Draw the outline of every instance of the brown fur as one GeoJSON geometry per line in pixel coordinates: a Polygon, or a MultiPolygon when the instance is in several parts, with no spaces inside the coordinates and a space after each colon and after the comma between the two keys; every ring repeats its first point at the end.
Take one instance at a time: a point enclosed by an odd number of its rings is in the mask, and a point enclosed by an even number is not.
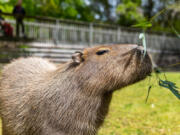
{"type": "Polygon", "coordinates": [[[2,72],[2,77],[0,83],[0,112],[3,123],[3,135],[95,135],[102,124],[106,115],[107,115],[110,101],[111,101],[112,93],[115,90],[144,79],[151,71],[152,64],[148,54],[143,58],[141,51],[136,45],[113,45],[109,46],[99,46],[86,49],[81,53],[76,53],[72,56],[72,60],[65,64],[63,64],[58,67],[43,59],[39,58],[21,58],[12,62],[5,67],[2,72]],[[104,50],[109,51],[99,56],[97,52],[104,50]]]}

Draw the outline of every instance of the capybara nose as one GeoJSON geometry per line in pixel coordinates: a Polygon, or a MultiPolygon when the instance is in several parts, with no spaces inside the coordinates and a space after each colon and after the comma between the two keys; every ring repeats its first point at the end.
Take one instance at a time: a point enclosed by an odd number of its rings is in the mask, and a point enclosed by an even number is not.
{"type": "Polygon", "coordinates": [[[138,46],[137,49],[138,53],[143,54],[145,53],[144,47],[140,46],[138,46]]]}

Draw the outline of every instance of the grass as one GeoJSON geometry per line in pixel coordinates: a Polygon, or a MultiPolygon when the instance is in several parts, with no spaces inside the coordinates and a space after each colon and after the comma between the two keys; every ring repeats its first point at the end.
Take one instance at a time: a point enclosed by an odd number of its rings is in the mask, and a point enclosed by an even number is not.
{"type": "MultiPolygon", "coordinates": [[[[180,102],[168,89],[162,88],[158,86],[155,77],[153,77],[150,82],[155,85],[152,87],[149,98],[146,105],[145,100],[147,93],[148,87],[150,83],[148,78],[143,81],[125,88],[123,90],[115,92],[113,96],[113,99],[111,103],[109,115],[107,117],[103,126],[100,130],[98,135],[180,135],[180,102]]],[[[180,73],[167,73],[167,78],[171,81],[176,83],[180,88],[180,73]]]]}
{"type": "MultiPolygon", "coordinates": [[[[147,94],[147,90],[149,85],[149,78],[143,81],[125,88],[121,91],[117,91],[114,93],[110,108],[110,111],[106,119],[104,124],[97,135],[180,135],[180,101],[167,89],[159,87],[156,81],[154,76],[150,82],[154,85],[156,82],[156,86],[153,86],[147,104],[145,103],[145,99],[147,94]]],[[[180,73],[167,73],[167,78],[171,81],[176,82],[180,88],[180,73]]]]}

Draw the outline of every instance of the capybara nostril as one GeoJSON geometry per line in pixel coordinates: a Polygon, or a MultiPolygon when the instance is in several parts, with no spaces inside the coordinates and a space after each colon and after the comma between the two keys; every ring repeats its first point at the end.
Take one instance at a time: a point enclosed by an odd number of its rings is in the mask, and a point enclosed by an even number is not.
{"type": "Polygon", "coordinates": [[[137,54],[140,55],[144,55],[145,51],[144,48],[145,47],[139,46],[135,49],[137,49],[137,54]]]}
{"type": "Polygon", "coordinates": [[[140,50],[141,55],[144,55],[145,51],[144,50],[140,50]]]}

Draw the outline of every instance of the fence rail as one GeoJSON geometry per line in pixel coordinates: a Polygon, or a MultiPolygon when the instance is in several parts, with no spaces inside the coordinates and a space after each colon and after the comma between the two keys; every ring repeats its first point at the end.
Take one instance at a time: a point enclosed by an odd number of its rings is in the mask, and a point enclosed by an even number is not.
{"type": "MultiPolygon", "coordinates": [[[[136,31],[129,31],[122,29],[118,26],[114,27],[107,27],[94,25],[91,23],[88,25],[69,24],[62,22],[57,21],[56,24],[51,23],[29,22],[25,21],[25,30],[27,37],[32,38],[39,42],[43,43],[58,44],[62,43],[71,44],[85,45],[85,46],[97,44],[101,44],[120,43],[133,43],[137,44],[140,43],[138,37],[140,32],[136,31]]],[[[178,49],[180,50],[180,39],[177,38],[172,36],[153,34],[147,33],[149,34],[146,34],[147,43],[149,47],[149,48],[158,49],[158,50],[162,48],[165,49],[170,49],[170,50],[179,48],[178,49]]],[[[13,20],[8,20],[8,21],[14,28],[14,33],[15,31],[15,21],[13,20]]]]}
{"type": "MultiPolygon", "coordinates": [[[[131,31],[120,27],[115,25],[114,27],[110,26],[98,25],[92,23],[88,24],[69,23],[58,21],[55,23],[41,22],[37,22],[25,21],[25,32],[28,37],[34,39],[35,43],[30,43],[32,44],[31,48],[28,48],[27,52],[22,55],[35,56],[39,56],[43,57],[48,58],[55,62],[64,62],[71,58],[71,53],[74,52],[74,48],[76,49],[80,49],[97,44],[110,44],[121,43],[140,44],[139,37],[140,31],[131,31]],[[62,52],[62,47],[68,47],[68,44],[71,45],[71,51],[69,48],[62,52]],[[36,49],[32,48],[33,45],[36,49]],[[66,46],[61,46],[64,44],[66,46]]],[[[152,33],[146,33],[146,39],[148,51],[157,65],[162,66],[176,63],[180,61],[180,39],[174,36],[169,36],[165,34],[161,35],[152,33]]],[[[10,53],[13,59],[16,54],[11,52],[6,54],[2,49],[2,55],[10,60],[9,55],[10,53]]],[[[14,28],[15,33],[15,20],[7,20],[14,28]]]]}
{"type": "MultiPolygon", "coordinates": [[[[32,19],[36,21],[31,21],[29,20],[25,21],[25,30],[27,37],[32,38],[41,43],[56,44],[56,45],[64,43],[65,44],[74,44],[79,45],[90,46],[95,44],[124,43],[133,43],[137,44],[140,43],[138,38],[140,31],[142,30],[133,28],[121,27],[115,24],[110,24],[92,23],[77,21],[58,19],[49,17],[35,16],[25,16],[26,19],[32,19]]],[[[165,49],[176,50],[180,50],[180,39],[177,38],[170,34],[166,33],[158,32],[160,33],[147,31],[149,32],[146,34],[146,38],[148,43],[148,47],[152,49],[161,49],[161,48],[165,49]]],[[[13,20],[8,20],[9,24],[10,22],[14,28],[14,33],[15,31],[15,21],[13,20]]],[[[9,16],[13,17],[13,14],[7,13],[1,13],[2,15],[9,16]]]]}

